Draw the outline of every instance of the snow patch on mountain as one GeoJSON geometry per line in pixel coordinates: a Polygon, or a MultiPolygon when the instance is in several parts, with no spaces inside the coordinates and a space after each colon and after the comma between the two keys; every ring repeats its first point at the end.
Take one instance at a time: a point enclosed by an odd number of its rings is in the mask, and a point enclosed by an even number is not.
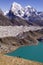
{"type": "Polygon", "coordinates": [[[11,7],[11,11],[12,11],[14,15],[21,16],[23,16],[24,12],[24,11],[23,7],[19,4],[15,2],[14,2],[11,7]]]}
{"type": "Polygon", "coordinates": [[[9,11],[5,11],[4,14],[5,16],[8,12],[9,14],[9,11]]]}

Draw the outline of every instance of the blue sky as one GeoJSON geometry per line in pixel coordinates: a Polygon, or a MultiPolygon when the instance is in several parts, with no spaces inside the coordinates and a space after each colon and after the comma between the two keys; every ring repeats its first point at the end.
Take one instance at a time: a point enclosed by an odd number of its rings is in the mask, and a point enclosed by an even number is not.
{"type": "Polygon", "coordinates": [[[0,8],[4,11],[11,9],[10,8],[12,3],[15,2],[20,3],[23,7],[27,5],[29,5],[33,7],[38,11],[43,11],[43,0],[0,0],[0,8]]]}

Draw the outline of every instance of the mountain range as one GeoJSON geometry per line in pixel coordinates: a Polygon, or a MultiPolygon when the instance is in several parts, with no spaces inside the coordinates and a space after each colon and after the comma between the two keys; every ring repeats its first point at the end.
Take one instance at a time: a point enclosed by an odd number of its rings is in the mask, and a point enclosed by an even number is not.
{"type": "MultiPolygon", "coordinates": [[[[26,21],[26,23],[31,24],[31,25],[34,24],[35,25],[43,26],[43,12],[37,12],[37,10],[31,6],[28,5],[28,6],[25,7],[23,8],[20,4],[16,3],[16,2],[12,3],[11,8],[9,9],[9,11],[6,11],[6,12],[2,12],[2,10],[0,9],[0,18],[3,18],[4,17],[4,19],[6,19],[9,20],[8,24],[6,25],[11,24],[11,25],[15,25],[14,22],[13,22],[15,20],[19,21],[20,20],[22,21],[23,20],[23,21],[26,21]],[[11,20],[12,22],[10,22],[11,20]],[[13,18],[13,21],[12,21],[13,18]],[[3,14],[3,15],[2,15],[3,14]]],[[[17,25],[17,22],[16,22],[17,25]]],[[[6,22],[7,23],[7,21],[6,22]]],[[[19,24],[19,25],[21,25],[19,24]]],[[[0,21],[1,21],[1,20],[0,21]]],[[[22,24],[23,24],[23,23],[22,24]]]]}
{"type": "Polygon", "coordinates": [[[4,14],[11,19],[17,17],[18,17],[24,20],[27,20],[28,23],[30,20],[30,23],[33,23],[37,25],[43,26],[43,12],[37,12],[37,10],[31,6],[29,5],[23,8],[21,5],[15,2],[11,5],[11,6],[10,10],[6,13],[6,11],[4,14]]]}

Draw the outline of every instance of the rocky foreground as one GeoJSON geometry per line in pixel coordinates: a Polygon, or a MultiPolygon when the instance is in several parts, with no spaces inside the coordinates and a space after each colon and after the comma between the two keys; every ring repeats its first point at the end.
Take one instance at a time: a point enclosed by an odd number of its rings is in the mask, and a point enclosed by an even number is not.
{"type": "Polygon", "coordinates": [[[43,63],[40,63],[27,60],[21,58],[15,57],[11,57],[1,54],[0,55],[0,65],[43,65],[43,63]]]}

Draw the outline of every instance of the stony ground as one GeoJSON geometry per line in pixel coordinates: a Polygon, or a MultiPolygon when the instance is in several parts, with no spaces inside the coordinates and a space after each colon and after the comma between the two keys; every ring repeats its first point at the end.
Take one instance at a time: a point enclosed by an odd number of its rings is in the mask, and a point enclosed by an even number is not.
{"type": "Polygon", "coordinates": [[[12,57],[6,56],[2,54],[0,54],[0,65],[43,65],[43,63],[40,63],[27,60],[15,57],[12,57]]]}

